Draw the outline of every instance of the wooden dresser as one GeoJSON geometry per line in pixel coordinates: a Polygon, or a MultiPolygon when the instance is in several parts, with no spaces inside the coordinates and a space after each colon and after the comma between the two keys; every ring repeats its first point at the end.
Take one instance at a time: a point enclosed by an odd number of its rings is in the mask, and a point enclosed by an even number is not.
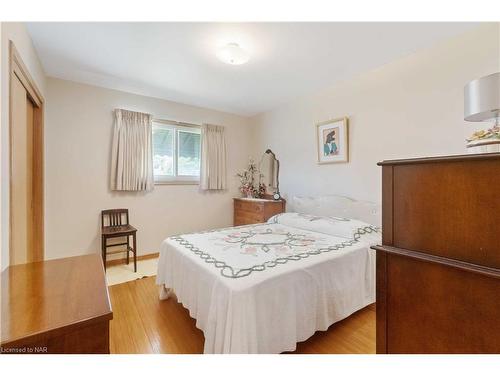
{"type": "Polygon", "coordinates": [[[284,212],[286,203],[285,200],[255,199],[247,198],[234,198],[234,218],[233,222],[235,226],[259,223],[264,223],[271,217],[277,214],[284,212]]]}
{"type": "Polygon", "coordinates": [[[441,157],[418,159],[387,161],[382,162],[383,226],[382,245],[373,247],[377,252],[377,353],[500,353],[500,153],[490,154],[441,157]]]}
{"type": "Polygon", "coordinates": [[[1,353],[109,353],[109,322],[113,317],[101,257],[96,254],[10,266],[2,273],[1,320],[1,353]]]}

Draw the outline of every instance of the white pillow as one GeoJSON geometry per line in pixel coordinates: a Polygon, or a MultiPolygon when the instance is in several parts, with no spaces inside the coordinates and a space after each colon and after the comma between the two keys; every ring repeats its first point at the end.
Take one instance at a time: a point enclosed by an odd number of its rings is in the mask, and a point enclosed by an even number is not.
{"type": "Polygon", "coordinates": [[[269,218],[268,223],[275,223],[284,225],[299,229],[311,231],[348,239],[357,239],[361,236],[369,234],[376,234],[375,242],[379,241],[380,233],[378,228],[360,220],[345,218],[330,216],[320,216],[298,213],[282,213],[269,218]]]}

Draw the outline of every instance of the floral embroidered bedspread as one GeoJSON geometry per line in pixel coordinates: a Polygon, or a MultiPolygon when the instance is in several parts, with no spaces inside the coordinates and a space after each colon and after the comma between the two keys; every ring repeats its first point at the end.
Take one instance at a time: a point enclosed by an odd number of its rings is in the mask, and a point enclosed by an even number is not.
{"type": "Polygon", "coordinates": [[[242,278],[257,272],[265,272],[276,267],[292,262],[298,262],[313,257],[318,257],[327,253],[334,254],[348,251],[356,244],[363,241],[373,243],[378,242],[380,229],[365,223],[351,219],[332,217],[321,217],[291,213],[286,213],[271,217],[269,223],[222,229],[190,234],[173,236],[169,239],[176,242],[178,247],[190,252],[206,263],[220,270],[221,275],[228,278],[242,278]]]}

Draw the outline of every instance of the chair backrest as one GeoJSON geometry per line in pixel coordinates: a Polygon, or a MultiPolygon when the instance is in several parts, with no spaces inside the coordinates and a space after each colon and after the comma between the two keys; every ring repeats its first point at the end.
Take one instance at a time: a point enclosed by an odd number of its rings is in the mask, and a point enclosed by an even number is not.
{"type": "Polygon", "coordinates": [[[124,225],[129,225],[129,218],[128,209],[109,209],[101,211],[101,218],[102,228],[107,227],[114,227],[124,225]],[[106,218],[108,219],[106,223],[106,218]]]}

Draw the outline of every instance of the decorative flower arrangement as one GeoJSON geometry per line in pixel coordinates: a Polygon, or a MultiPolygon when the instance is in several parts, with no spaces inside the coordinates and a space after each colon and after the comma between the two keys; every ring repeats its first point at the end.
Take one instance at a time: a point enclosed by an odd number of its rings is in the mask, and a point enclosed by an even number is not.
{"type": "Polygon", "coordinates": [[[499,126],[498,124],[487,130],[482,130],[474,132],[471,137],[467,139],[468,144],[476,143],[480,143],[484,141],[496,141],[500,142],[500,124],[499,126]]]}
{"type": "Polygon", "coordinates": [[[255,183],[255,175],[258,171],[257,167],[253,159],[249,160],[248,168],[237,174],[240,180],[240,187],[239,189],[243,195],[249,198],[254,197],[252,198],[257,198],[260,196],[259,192],[259,188],[256,188],[255,183]]]}

